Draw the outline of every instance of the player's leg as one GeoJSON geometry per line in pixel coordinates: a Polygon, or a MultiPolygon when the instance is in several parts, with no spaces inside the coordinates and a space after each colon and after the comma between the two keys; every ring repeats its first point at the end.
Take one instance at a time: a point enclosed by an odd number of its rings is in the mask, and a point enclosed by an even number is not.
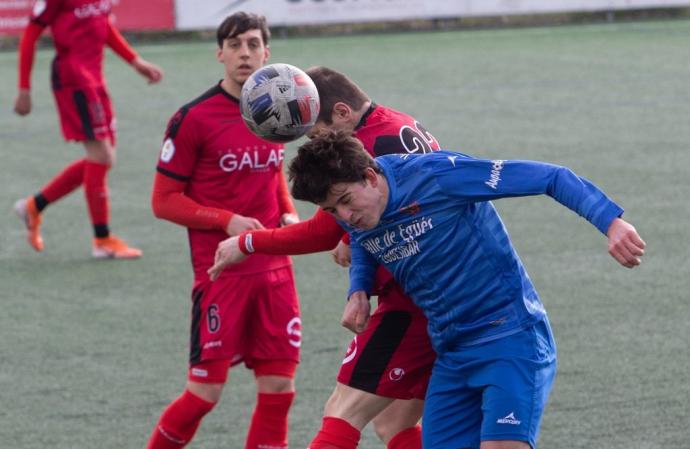
{"type": "MultiPolygon", "coordinates": [[[[27,232],[27,239],[30,245],[37,251],[41,251],[44,245],[40,230],[42,218],[41,214],[47,206],[56,202],[73,191],[81,185],[84,177],[85,159],[80,159],[71,163],[54,177],[34,195],[17,201],[14,207],[16,213],[24,222],[27,232]]],[[[61,88],[53,91],[63,134],[66,140],[85,141],[86,137],[79,114],[79,107],[75,101],[74,89],[61,88]]]]}
{"type": "Polygon", "coordinates": [[[245,449],[255,449],[263,447],[288,448],[288,414],[295,397],[295,385],[294,378],[297,362],[293,360],[282,360],[264,361],[256,360],[252,362],[257,388],[257,397],[245,445],[245,449]]]}
{"type": "Polygon", "coordinates": [[[227,380],[227,375],[230,364],[230,360],[213,360],[194,365],[190,368],[187,386],[183,393],[166,407],[154,429],[148,442],[147,449],[180,449],[187,445],[192,439],[202,420],[215,406],[220,399],[225,384],[227,380]]]}
{"type": "Polygon", "coordinates": [[[424,401],[420,399],[411,399],[407,400],[397,399],[373,418],[374,429],[377,435],[386,445],[388,449],[421,449],[421,426],[418,424],[422,416],[424,404],[424,401]]]}
{"type": "Polygon", "coordinates": [[[183,393],[165,409],[153,431],[147,449],[178,449],[185,446],[192,438],[203,417],[211,411],[220,398],[223,388],[227,381],[231,361],[235,354],[241,354],[246,331],[244,318],[250,303],[239,277],[225,277],[213,282],[207,280],[197,281],[192,292],[190,359],[187,387],[183,393]]]}
{"type": "MultiPolygon", "coordinates": [[[[88,104],[88,115],[82,104],[80,109],[84,131],[87,138],[84,142],[86,153],[86,160],[84,172],[84,192],[94,232],[94,238],[92,248],[92,255],[96,258],[106,258],[129,259],[137,258],[142,255],[142,251],[136,248],[131,247],[123,240],[111,234],[109,229],[110,209],[109,196],[107,184],[107,176],[108,172],[115,162],[115,131],[114,126],[115,120],[110,99],[105,87],[98,87],[84,91],[84,96],[88,104]]],[[[84,100],[77,101],[78,105],[84,100]]]]}
{"type": "Polygon", "coordinates": [[[294,379],[296,369],[299,359],[301,340],[301,329],[300,310],[291,266],[243,278],[243,284],[253,285],[251,301],[254,307],[245,349],[247,366],[254,370],[257,388],[257,398],[245,445],[245,449],[274,448],[288,448],[288,414],[296,393],[294,379]]]}
{"type": "Polygon", "coordinates": [[[518,333],[489,344],[484,355],[495,359],[492,364],[487,364],[481,375],[485,384],[482,407],[484,414],[481,433],[481,449],[526,449],[535,447],[545,406],[555,377],[556,367],[556,346],[546,317],[544,320],[518,333]]]}
{"type": "Polygon", "coordinates": [[[362,429],[379,413],[392,403],[393,399],[380,396],[361,390],[353,388],[338,382],[332,394],[324,406],[324,416],[321,427],[309,445],[309,449],[355,449],[358,445],[362,429]]]}

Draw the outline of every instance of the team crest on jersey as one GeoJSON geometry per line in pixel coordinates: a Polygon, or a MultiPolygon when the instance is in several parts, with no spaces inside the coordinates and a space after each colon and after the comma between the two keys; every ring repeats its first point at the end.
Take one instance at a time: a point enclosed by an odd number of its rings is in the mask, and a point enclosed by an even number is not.
{"type": "Polygon", "coordinates": [[[39,16],[44,12],[46,8],[46,4],[45,0],[38,0],[34,3],[32,12],[34,17],[38,17],[39,16]]]}
{"type": "Polygon", "coordinates": [[[400,212],[405,213],[412,215],[416,215],[420,213],[421,211],[421,207],[418,202],[415,202],[411,204],[403,207],[399,209],[400,212]]]}
{"type": "Polygon", "coordinates": [[[160,160],[166,163],[171,161],[174,155],[175,151],[175,146],[172,140],[169,138],[164,141],[161,151],[160,160]]]}

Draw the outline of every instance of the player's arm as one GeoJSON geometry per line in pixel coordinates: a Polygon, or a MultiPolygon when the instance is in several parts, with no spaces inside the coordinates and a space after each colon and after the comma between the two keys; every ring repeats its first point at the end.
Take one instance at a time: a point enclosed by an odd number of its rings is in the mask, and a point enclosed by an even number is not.
{"type": "Polygon", "coordinates": [[[228,265],[239,263],[249,255],[254,253],[274,255],[291,255],[306,254],[324,251],[331,249],[336,245],[345,232],[331,215],[319,209],[311,219],[281,228],[249,231],[223,241],[218,245],[215,255],[214,264],[208,271],[211,280],[215,280],[228,265]]]}
{"type": "Polygon", "coordinates": [[[356,333],[360,333],[365,329],[369,319],[371,307],[369,302],[369,298],[374,286],[375,273],[378,265],[375,259],[363,248],[355,241],[351,242],[352,256],[352,264],[350,268],[350,288],[348,294],[348,300],[340,323],[345,327],[356,333]]]}
{"type": "Polygon", "coordinates": [[[278,173],[279,178],[278,180],[279,184],[278,185],[277,196],[279,208],[281,215],[280,221],[282,226],[298,223],[299,221],[299,217],[294,205],[292,198],[289,191],[288,185],[283,172],[281,168],[278,173]]]}
{"type": "Polygon", "coordinates": [[[443,152],[435,155],[435,169],[438,174],[438,180],[449,195],[473,202],[503,198],[546,194],[586,219],[609,238],[609,251],[613,257],[623,265],[630,268],[639,264],[644,251],[645,244],[632,226],[620,218],[624,210],[614,202],[602,191],[588,180],[577,175],[566,167],[534,161],[498,160],[478,160],[456,153],[443,152]]]}
{"type": "Polygon", "coordinates": [[[159,67],[151,63],[140,57],[124,38],[116,27],[108,20],[108,32],[106,40],[106,45],[112,49],[116,54],[128,63],[133,66],[138,73],[147,79],[149,83],[157,83],[162,79],[163,73],[159,67]]]}
{"type": "Polygon", "coordinates": [[[293,255],[308,254],[331,250],[336,246],[345,232],[331,215],[319,209],[310,219],[291,225],[279,228],[256,231],[251,231],[241,234],[238,241],[239,249],[246,255],[254,253],[274,255],[293,255]]]}
{"type": "Polygon", "coordinates": [[[175,179],[158,172],[155,177],[152,195],[152,209],[155,216],[189,228],[211,230],[226,230],[234,215],[231,211],[210,207],[202,206],[184,194],[187,182],[175,179]]]}
{"type": "Polygon", "coordinates": [[[31,74],[35,56],[35,49],[37,41],[45,27],[41,24],[34,21],[30,21],[24,30],[19,44],[18,67],[18,94],[15,101],[14,108],[15,113],[22,116],[27,115],[31,112],[32,106],[30,91],[31,87],[31,74]]]}

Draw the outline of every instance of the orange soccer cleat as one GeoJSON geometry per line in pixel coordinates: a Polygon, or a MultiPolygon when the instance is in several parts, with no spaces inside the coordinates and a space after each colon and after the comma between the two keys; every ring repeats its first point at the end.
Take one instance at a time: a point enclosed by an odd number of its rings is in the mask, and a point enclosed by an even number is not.
{"type": "Polygon", "coordinates": [[[113,235],[103,238],[94,238],[92,246],[92,255],[94,258],[105,259],[133,259],[141,257],[142,253],[140,249],[129,247],[126,242],[113,235]]]}
{"type": "Polygon", "coordinates": [[[16,213],[24,222],[27,232],[27,241],[34,250],[38,252],[42,251],[44,247],[43,239],[40,233],[41,215],[39,211],[37,210],[34,197],[30,197],[18,200],[15,202],[14,209],[16,213]]]}

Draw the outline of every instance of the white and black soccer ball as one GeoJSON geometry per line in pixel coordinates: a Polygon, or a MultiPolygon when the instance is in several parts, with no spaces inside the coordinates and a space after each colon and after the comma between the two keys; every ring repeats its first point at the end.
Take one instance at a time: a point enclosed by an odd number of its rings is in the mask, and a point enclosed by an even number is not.
{"type": "Polygon", "coordinates": [[[264,66],[253,73],[245,82],[241,91],[240,104],[241,114],[245,122],[251,131],[261,138],[274,142],[287,142],[295,140],[307,133],[316,121],[320,107],[318,91],[312,80],[305,72],[294,66],[282,63],[277,63],[264,66]]]}

